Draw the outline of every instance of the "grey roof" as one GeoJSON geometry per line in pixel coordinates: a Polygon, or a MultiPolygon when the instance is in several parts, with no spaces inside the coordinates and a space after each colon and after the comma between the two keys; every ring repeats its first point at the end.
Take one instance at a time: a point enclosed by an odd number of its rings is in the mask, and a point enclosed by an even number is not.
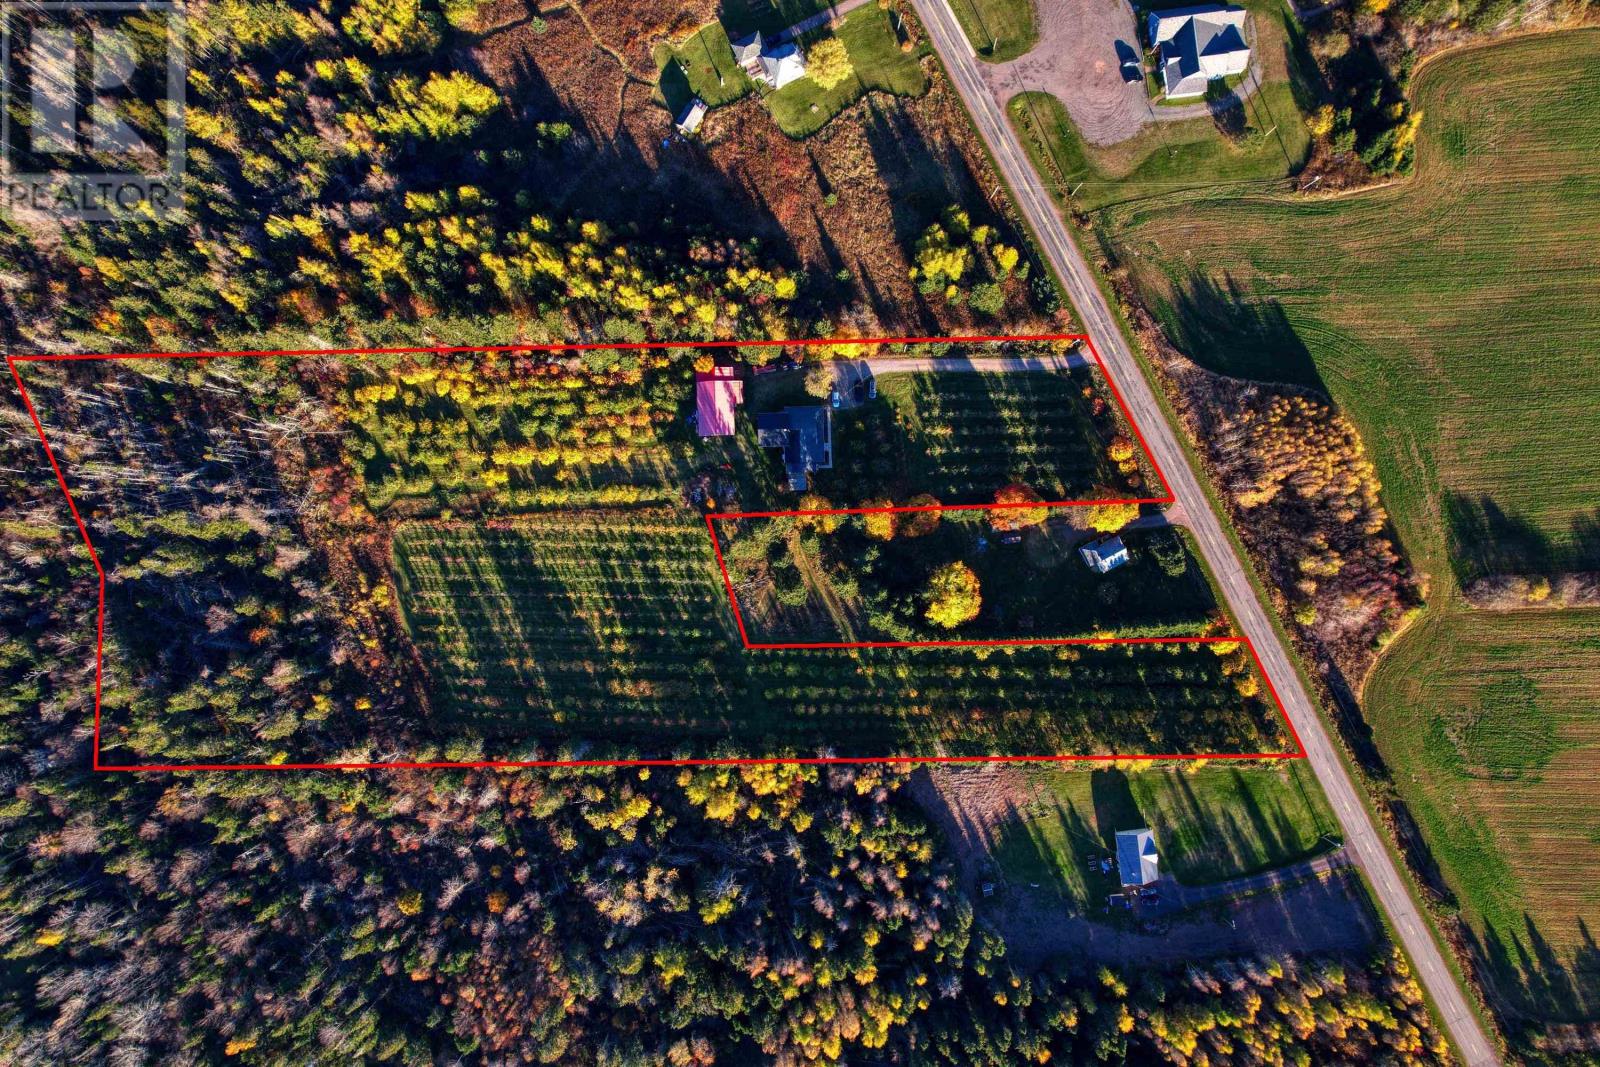
{"type": "Polygon", "coordinates": [[[1100,573],[1104,573],[1127,562],[1129,558],[1128,550],[1118,535],[1111,535],[1079,547],[1080,555],[1089,566],[1100,573]]]}
{"type": "Polygon", "coordinates": [[[1144,828],[1135,830],[1119,831],[1115,834],[1118,869],[1120,884],[1126,887],[1135,887],[1148,885],[1160,879],[1158,855],[1151,830],[1144,828]]]}
{"type": "Polygon", "coordinates": [[[759,58],[764,46],[762,35],[757,31],[729,42],[736,60],[741,64],[748,64],[756,62],[759,58]]]}
{"type": "Polygon", "coordinates": [[[772,47],[762,52],[760,59],[767,78],[774,88],[781,88],[785,85],[804,76],[806,72],[806,68],[803,54],[797,45],[791,42],[786,42],[772,47]]]}
{"type": "Polygon", "coordinates": [[[791,490],[802,491],[808,488],[808,476],[811,471],[832,468],[831,414],[828,408],[790,406],[781,411],[758,414],[755,419],[759,446],[782,449],[786,474],[791,490]]]}
{"type": "Polygon", "coordinates": [[[1152,12],[1149,17],[1149,34],[1152,44],[1157,46],[1164,87],[1169,98],[1204,94],[1208,81],[1243,73],[1249,65],[1249,48],[1245,38],[1247,12],[1241,8],[1211,5],[1152,12]]]}

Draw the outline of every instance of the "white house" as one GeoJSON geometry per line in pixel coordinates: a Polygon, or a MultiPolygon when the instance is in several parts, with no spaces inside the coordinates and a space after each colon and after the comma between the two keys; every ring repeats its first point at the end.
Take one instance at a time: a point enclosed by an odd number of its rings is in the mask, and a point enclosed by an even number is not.
{"type": "Polygon", "coordinates": [[[1103,574],[1128,562],[1129,552],[1119,536],[1111,535],[1079,547],[1080,556],[1088,566],[1097,572],[1103,574]]]}
{"type": "Polygon", "coordinates": [[[1163,85],[1168,99],[1203,96],[1210,81],[1242,74],[1249,68],[1250,52],[1246,39],[1247,12],[1242,8],[1219,5],[1205,5],[1153,12],[1149,15],[1148,28],[1151,46],[1157,50],[1163,85]]]}
{"type": "Polygon", "coordinates": [[[1123,887],[1143,887],[1159,880],[1159,859],[1151,830],[1145,827],[1137,830],[1119,831],[1115,835],[1119,881],[1123,887]]]}
{"type": "Polygon", "coordinates": [[[758,31],[730,42],[735,59],[750,77],[778,89],[806,75],[804,53],[792,40],[769,45],[758,31]]]}

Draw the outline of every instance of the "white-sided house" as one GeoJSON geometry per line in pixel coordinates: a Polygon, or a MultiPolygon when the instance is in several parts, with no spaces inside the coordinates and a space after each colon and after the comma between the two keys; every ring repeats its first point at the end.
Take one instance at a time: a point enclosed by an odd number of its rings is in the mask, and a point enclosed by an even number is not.
{"type": "Polygon", "coordinates": [[[684,136],[692,136],[700,127],[708,111],[707,104],[696,96],[684,108],[675,119],[676,128],[684,136]]]}
{"type": "Polygon", "coordinates": [[[1128,562],[1129,552],[1119,536],[1109,535],[1079,547],[1080,555],[1085,563],[1098,573],[1103,574],[1128,562]]]}
{"type": "Polygon", "coordinates": [[[1153,12],[1149,16],[1148,28],[1151,45],[1157,50],[1164,89],[1168,100],[1204,95],[1209,81],[1243,74],[1249,67],[1250,51],[1246,38],[1247,12],[1242,8],[1219,5],[1206,5],[1153,12]]]}
{"type": "Polygon", "coordinates": [[[805,76],[806,72],[804,56],[798,45],[792,42],[787,42],[767,48],[762,54],[761,61],[765,74],[765,79],[775,90],[805,76]]]}
{"type": "Polygon", "coordinates": [[[1147,886],[1159,880],[1159,860],[1152,832],[1147,827],[1135,830],[1118,831],[1115,836],[1117,863],[1120,884],[1126,888],[1147,886]]]}
{"type": "Polygon", "coordinates": [[[761,32],[757,31],[744,37],[731,40],[730,44],[736,61],[751,78],[764,78],[760,58],[765,44],[761,32]]]}
{"type": "Polygon", "coordinates": [[[750,77],[778,89],[806,75],[805,56],[799,46],[791,41],[768,43],[758,31],[730,42],[735,59],[750,77]]]}

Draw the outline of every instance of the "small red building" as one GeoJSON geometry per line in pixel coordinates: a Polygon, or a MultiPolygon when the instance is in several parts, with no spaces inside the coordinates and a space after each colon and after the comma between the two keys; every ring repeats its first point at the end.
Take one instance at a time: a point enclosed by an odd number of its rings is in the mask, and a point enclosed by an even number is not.
{"type": "Polygon", "coordinates": [[[735,413],[743,398],[743,383],[735,366],[716,366],[710,372],[696,372],[696,425],[699,437],[731,436],[735,431],[735,413]]]}

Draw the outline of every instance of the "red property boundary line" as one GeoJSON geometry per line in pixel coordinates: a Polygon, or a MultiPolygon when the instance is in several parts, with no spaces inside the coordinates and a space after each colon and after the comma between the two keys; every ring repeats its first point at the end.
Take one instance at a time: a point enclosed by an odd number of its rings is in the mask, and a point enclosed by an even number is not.
{"type": "MultiPolygon", "coordinates": [[[[98,581],[92,769],[99,772],[375,770],[572,767],[711,766],[787,764],[1112,762],[1117,760],[1304,759],[1308,754],[1249,637],[1096,638],[937,642],[941,645],[1126,644],[1239,642],[1246,648],[1275,703],[1295,744],[1295,751],[1270,753],[1211,753],[824,757],[715,757],[699,759],[648,759],[288,762],[280,763],[107,764],[100,761],[105,629],[106,574],[19,371],[17,364],[167,359],[270,358],[423,354],[565,352],[601,350],[717,349],[811,347],[851,344],[877,345],[1017,343],[1083,341],[1166,492],[1161,498],[1057,502],[1064,505],[1117,503],[1168,504],[1176,501],[1170,486],[1091,338],[1085,334],[1021,334],[914,337],[869,337],[669,342],[641,342],[212,351],[44,354],[6,354],[6,362],[95,569],[98,581]]],[[[728,578],[712,524],[714,518],[790,515],[798,512],[757,512],[707,516],[707,526],[726,583],[728,578]]],[[[942,509],[992,508],[996,505],[939,505],[942,509]]],[[[883,510],[900,511],[936,510],[934,506],[907,506],[883,510]]],[[[745,632],[735,601],[734,608],[742,640],[745,632]]],[[[858,513],[874,509],[839,509],[839,513],[858,513]]],[[[807,647],[827,649],[841,646],[821,643],[807,647]]]]}

